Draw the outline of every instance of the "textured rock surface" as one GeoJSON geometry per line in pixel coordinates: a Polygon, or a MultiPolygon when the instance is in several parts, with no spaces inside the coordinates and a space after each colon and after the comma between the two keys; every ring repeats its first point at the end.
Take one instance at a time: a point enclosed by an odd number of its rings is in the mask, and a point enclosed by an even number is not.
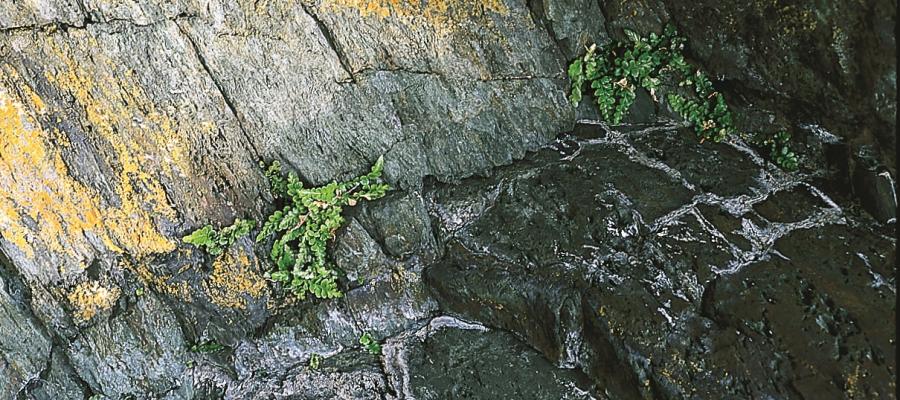
{"type": "Polygon", "coordinates": [[[892,26],[896,6],[878,1],[859,9],[834,4],[623,1],[610,2],[519,0],[389,1],[45,0],[0,3],[0,398],[364,398],[517,397],[516,393],[555,398],[705,398],[723,393],[776,398],[890,397],[894,386],[894,333],[883,323],[894,302],[893,243],[874,222],[834,203],[818,187],[846,200],[851,193],[881,222],[896,216],[892,159],[895,74],[892,26]],[[591,111],[566,103],[565,64],[587,44],[622,36],[622,27],[655,32],[671,20],[688,36],[690,54],[719,76],[752,127],[802,124],[810,171],[791,177],[766,168],[754,152],[736,145],[701,146],[661,117],[670,114],[642,97],[628,125],[611,134],[601,125],[587,125],[533,154],[591,111]],[[261,218],[273,207],[257,162],[279,159],[313,185],[358,175],[382,154],[386,160],[385,178],[398,189],[385,198],[353,209],[331,252],[345,274],[345,298],[298,303],[264,280],[265,252],[244,238],[218,258],[181,244],[179,237],[206,223],[227,224],[237,217],[261,218]],[[366,331],[387,345],[383,358],[360,350],[357,338],[366,331]],[[210,339],[227,347],[218,353],[193,353],[190,346],[210,339]],[[449,313],[470,321],[428,334],[449,313]],[[323,358],[319,369],[308,368],[313,354],[323,358]]]}
{"type": "Polygon", "coordinates": [[[675,127],[658,126],[626,133],[610,132],[600,138],[567,137],[524,161],[498,171],[493,177],[435,189],[431,207],[447,257],[425,271],[443,310],[515,333],[562,367],[577,368],[589,375],[613,398],[884,398],[893,396],[896,365],[894,357],[895,241],[884,232],[872,231],[870,223],[847,215],[812,185],[760,168],[752,152],[738,146],[686,144],[675,127]],[[672,168],[683,156],[706,161],[708,168],[733,171],[727,196],[716,193],[717,184],[705,188],[706,177],[672,168]],[[652,149],[667,155],[665,161],[651,157],[639,148],[651,138],[660,144],[652,149]]]}
{"type": "Polygon", "coordinates": [[[518,341],[509,333],[491,330],[480,325],[468,323],[449,317],[442,316],[433,319],[419,331],[412,331],[391,339],[385,349],[385,369],[392,384],[402,398],[433,399],[462,398],[575,399],[593,398],[588,390],[583,387],[590,387],[588,378],[574,371],[559,369],[532,349],[518,341]]]}

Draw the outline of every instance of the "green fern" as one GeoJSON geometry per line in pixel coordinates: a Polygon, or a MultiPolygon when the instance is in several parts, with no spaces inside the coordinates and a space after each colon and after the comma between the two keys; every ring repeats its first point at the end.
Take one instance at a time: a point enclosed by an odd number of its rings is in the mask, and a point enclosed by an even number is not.
{"type": "MultiPolygon", "coordinates": [[[[632,31],[625,30],[628,42],[615,42],[603,49],[593,45],[587,49],[586,53],[572,62],[567,71],[571,81],[570,101],[577,106],[582,99],[585,83],[591,88],[601,117],[609,123],[619,124],[627,114],[635,99],[635,88],[640,87],[646,89],[655,97],[655,91],[664,80],[678,81],[678,86],[687,89],[679,93],[670,93],[665,97],[670,107],[691,125],[701,142],[708,140],[718,142],[738,133],[734,125],[731,112],[722,94],[716,91],[712,82],[705,73],[689,64],[682,53],[686,39],[679,36],[673,25],[668,25],[661,36],[652,32],[644,38],[632,31]]],[[[777,165],[789,170],[795,170],[798,166],[797,156],[789,149],[790,134],[782,131],[774,136],[751,140],[753,144],[766,148],[777,165]]],[[[740,134],[744,137],[753,137],[747,134],[740,134]]]]}
{"type": "Polygon", "coordinates": [[[210,225],[205,226],[184,237],[182,241],[205,249],[209,254],[216,255],[220,254],[238,238],[247,234],[255,227],[256,221],[250,220],[236,219],[232,225],[217,231],[210,225]]]}
{"type": "Polygon", "coordinates": [[[626,116],[635,99],[635,87],[641,87],[653,91],[661,82],[660,78],[673,54],[681,47],[681,41],[673,30],[666,30],[662,36],[651,33],[647,38],[641,37],[631,30],[625,30],[630,42],[618,42],[604,49],[598,49],[596,45],[592,45],[583,57],[576,59],[571,63],[567,72],[572,82],[569,100],[576,105],[582,100],[584,84],[588,84],[591,88],[601,116],[610,123],[617,124],[626,116]]]}
{"type": "Polygon", "coordinates": [[[310,293],[319,298],[332,298],[342,296],[337,286],[337,269],[327,258],[327,245],[336,232],[345,221],[341,214],[344,206],[353,206],[362,200],[371,200],[383,197],[390,187],[380,181],[383,165],[383,158],[379,158],[369,173],[347,182],[334,182],[318,188],[306,189],[295,173],[289,173],[286,177],[281,174],[280,166],[276,161],[266,169],[273,193],[288,203],[284,208],[273,213],[264,224],[256,239],[259,243],[274,234],[276,236],[270,252],[270,259],[275,263],[268,275],[271,279],[285,284],[301,299],[310,293]]]}
{"type": "MultiPolygon", "coordinates": [[[[344,206],[354,206],[362,200],[373,200],[384,196],[391,187],[381,181],[384,159],[380,157],[369,173],[346,182],[335,182],[316,188],[305,188],[296,173],[282,174],[280,163],[276,161],[268,166],[261,164],[273,194],[288,204],[269,216],[256,237],[256,242],[262,242],[271,236],[275,236],[269,255],[274,264],[266,274],[268,278],[286,285],[295,294],[303,300],[309,293],[318,298],[332,298],[342,296],[337,284],[338,272],[335,266],[328,260],[327,249],[328,244],[345,221],[341,214],[344,206]]],[[[255,225],[255,221],[237,220],[235,224],[218,232],[208,225],[183,238],[185,242],[204,248],[212,255],[220,254],[238,237],[248,234],[255,225]]]]}
{"type": "Polygon", "coordinates": [[[367,332],[360,337],[359,342],[368,352],[374,355],[380,355],[382,351],[382,347],[374,337],[367,332]]]}

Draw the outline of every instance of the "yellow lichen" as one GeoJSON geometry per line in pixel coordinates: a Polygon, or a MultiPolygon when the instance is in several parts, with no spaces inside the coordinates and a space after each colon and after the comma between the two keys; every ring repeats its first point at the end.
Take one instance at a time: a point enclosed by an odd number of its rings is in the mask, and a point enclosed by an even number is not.
{"type": "Polygon", "coordinates": [[[254,298],[259,298],[263,296],[267,287],[265,280],[259,275],[253,272],[258,269],[253,266],[249,257],[241,251],[237,256],[233,256],[230,252],[226,252],[215,260],[212,266],[213,270],[205,284],[209,298],[214,304],[224,307],[238,309],[246,309],[248,302],[247,296],[254,298]]]}
{"type": "Polygon", "coordinates": [[[509,10],[502,0],[430,0],[426,1],[408,0],[325,0],[324,8],[336,11],[345,10],[354,10],[364,17],[372,16],[385,17],[400,17],[406,19],[422,18],[432,26],[438,26],[465,21],[471,18],[490,12],[498,14],[507,14],[509,10]]]}
{"type": "MultiPolygon", "coordinates": [[[[83,108],[88,122],[97,134],[113,148],[117,162],[121,167],[119,174],[119,195],[130,201],[122,201],[128,214],[136,215],[145,214],[138,207],[137,197],[136,186],[141,188],[144,202],[149,202],[155,214],[171,218],[176,213],[168,203],[164,190],[158,180],[142,167],[146,161],[154,161],[172,176],[174,165],[183,173],[190,169],[184,156],[181,135],[172,128],[172,121],[157,110],[155,105],[149,100],[137,84],[133,71],[126,72],[124,77],[115,76],[106,69],[92,69],[91,72],[100,73],[100,81],[95,83],[95,77],[85,69],[70,55],[51,41],[50,49],[64,65],[55,72],[45,73],[47,80],[73,96],[78,104],[83,108]]],[[[102,60],[109,64],[113,62],[107,58],[102,60]]]]}
{"type": "Polygon", "coordinates": [[[0,168],[0,234],[30,258],[34,256],[32,241],[39,239],[52,251],[71,255],[86,254],[92,250],[84,237],[86,231],[95,230],[102,224],[94,196],[69,176],[68,171],[60,155],[47,149],[45,142],[46,135],[29,112],[29,108],[12,97],[9,92],[0,87],[0,168]],[[26,224],[26,218],[32,222],[26,224]]]}
{"type": "Polygon", "coordinates": [[[77,285],[73,291],[68,294],[68,300],[75,310],[74,316],[81,321],[87,321],[94,317],[97,313],[110,309],[119,297],[121,292],[117,287],[109,288],[105,287],[96,281],[91,282],[84,282],[77,285]]]}
{"type": "Polygon", "coordinates": [[[55,256],[71,267],[103,251],[128,252],[138,258],[151,254],[173,251],[175,244],[158,230],[157,221],[165,219],[173,222],[177,215],[160,180],[163,175],[174,181],[192,174],[187,154],[186,140],[169,113],[159,110],[143,91],[132,70],[114,76],[115,63],[98,52],[89,58],[110,67],[90,68],[78,62],[70,49],[61,49],[50,36],[48,47],[51,53],[46,62],[45,79],[59,90],[72,96],[74,103],[64,111],[47,103],[7,64],[0,65],[0,205],[0,235],[30,259],[39,247],[45,257],[55,256]],[[100,147],[96,152],[115,171],[114,198],[105,197],[72,176],[62,155],[69,146],[67,134],[56,128],[44,129],[38,119],[49,125],[60,125],[64,119],[71,118],[71,109],[83,111],[85,120],[80,122],[90,143],[100,147]],[[106,249],[95,249],[99,241],[106,249]]]}
{"type": "Polygon", "coordinates": [[[857,398],[858,395],[862,394],[859,387],[859,380],[861,373],[860,365],[857,365],[853,373],[848,376],[845,386],[846,389],[845,392],[850,399],[857,398]]]}
{"type": "Polygon", "coordinates": [[[144,284],[153,288],[159,292],[163,293],[186,302],[191,302],[192,298],[191,289],[189,283],[185,281],[175,281],[172,276],[163,275],[159,275],[153,272],[145,265],[141,264],[135,266],[126,265],[127,268],[135,272],[144,284]]]}

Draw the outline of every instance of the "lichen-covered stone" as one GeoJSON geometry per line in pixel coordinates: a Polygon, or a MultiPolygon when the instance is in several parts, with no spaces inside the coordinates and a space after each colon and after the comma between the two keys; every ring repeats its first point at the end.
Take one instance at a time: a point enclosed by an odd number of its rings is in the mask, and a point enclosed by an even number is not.
{"type": "MultiPolygon", "coordinates": [[[[461,361],[449,352],[499,349],[483,362],[470,364],[477,377],[512,377],[498,367],[514,353],[548,373],[519,385],[456,385],[461,392],[517,397],[512,392],[581,394],[567,383],[589,376],[595,386],[620,398],[746,396],[792,393],[872,397],[888,393],[889,337],[872,319],[893,300],[890,241],[880,236],[877,225],[844,212],[813,186],[764,168],[755,152],[740,146],[697,144],[661,119],[672,116],[641,93],[630,125],[611,132],[593,123],[590,137],[568,137],[533,155],[581,118],[593,116],[587,104],[576,110],[567,103],[566,64],[590,43],[624,38],[624,27],[646,33],[673,21],[688,38],[688,53],[725,82],[721,88],[744,109],[758,109],[746,126],[800,123],[809,137],[829,129],[849,166],[837,174],[878,199],[870,209],[883,220],[890,218],[885,179],[871,185],[851,156],[863,145],[872,146],[876,173],[895,173],[892,156],[895,74],[891,29],[896,6],[880,0],[857,10],[835,2],[721,4],[647,0],[610,2],[517,0],[392,1],[319,0],[251,1],[50,0],[1,2],[0,17],[0,398],[105,398],[392,398],[402,392],[394,379],[405,373],[438,373],[425,360],[433,356],[447,365],[461,361]],[[217,258],[182,243],[180,237],[207,223],[222,227],[237,218],[262,218],[276,208],[257,163],[280,160],[312,186],[360,174],[382,155],[393,194],[352,211],[330,252],[345,274],[343,299],[300,303],[266,280],[267,249],[247,237],[217,258]],[[448,331],[428,338],[436,351],[419,346],[406,365],[362,352],[357,341],[363,332],[394,344],[446,312],[457,312],[515,334],[448,331]],[[190,344],[214,340],[226,348],[213,354],[189,353],[190,344]],[[808,329],[817,342],[810,346],[784,337],[796,329],[808,329]],[[807,263],[795,252],[811,240],[822,256],[807,263]],[[312,355],[322,356],[322,371],[307,368],[312,355]],[[544,386],[546,374],[564,378],[544,386]],[[844,247],[834,236],[855,238],[844,247]],[[524,158],[515,168],[496,169],[524,158]],[[746,289],[743,279],[762,282],[746,289]],[[828,267],[817,276],[817,261],[828,267]]],[[[415,396],[428,397],[429,387],[416,379],[415,396]]],[[[813,171],[834,157],[810,156],[813,171]]],[[[449,383],[434,392],[454,393],[449,383]]]]}

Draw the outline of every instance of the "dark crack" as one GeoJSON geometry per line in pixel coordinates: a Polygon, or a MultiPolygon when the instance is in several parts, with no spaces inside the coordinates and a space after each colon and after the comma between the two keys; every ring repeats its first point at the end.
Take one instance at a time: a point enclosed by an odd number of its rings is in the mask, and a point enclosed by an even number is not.
{"type": "Polygon", "coordinates": [[[195,40],[184,28],[181,24],[176,23],[179,30],[189,42],[194,53],[203,69],[210,78],[222,97],[226,105],[234,116],[240,130],[247,141],[256,160],[261,160],[260,153],[248,131],[245,126],[242,116],[238,111],[233,100],[220,82],[210,68],[206,59],[195,40]]]}
{"type": "Polygon", "coordinates": [[[5,27],[0,28],[0,33],[10,34],[23,33],[35,33],[39,32],[52,33],[58,31],[65,31],[77,29],[84,29],[88,26],[83,18],[81,25],[78,25],[65,22],[53,22],[42,24],[25,25],[5,27]]]}
{"type": "Polygon", "coordinates": [[[557,51],[557,55],[560,61],[564,63],[564,47],[562,43],[558,38],[550,22],[547,18],[544,8],[543,0],[526,0],[526,6],[535,26],[542,27],[546,30],[547,34],[556,46],[557,51]]]}
{"type": "Polygon", "coordinates": [[[144,28],[158,25],[169,22],[177,22],[182,19],[195,17],[196,15],[189,13],[181,13],[175,16],[162,18],[143,23],[137,22],[131,19],[123,18],[112,18],[101,20],[95,20],[82,4],[78,1],[81,17],[79,21],[70,22],[62,21],[54,21],[45,23],[13,26],[5,27],[0,27],[0,33],[12,34],[21,33],[35,33],[39,32],[51,34],[58,31],[83,30],[93,26],[101,26],[126,25],[138,28],[144,28]]]}
{"type": "Polygon", "coordinates": [[[342,67],[349,76],[349,80],[345,80],[337,83],[356,83],[356,78],[347,57],[335,39],[334,35],[318,16],[309,9],[307,5],[302,2],[300,4],[304,12],[313,20],[330,48],[334,53],[342,67]]]}
{"type": "MultiPolygon", "coordinates": [[[[550,76],[526,74],[502,76],[496,76],[484,78],[480,77],[476,78],[464,76],[452,76],[438,71],[422,70],[400,67],[395,68],[365,68],[351,72],[354,77],[375,75],[377,73],[397,73],[415,75],[430,76],[455,81],[491,82],[502,81],[517,81],[545,79],[552,80],[562,80],[563,76],[550,76]]],[[[343,83],[351,83],[349,82],[340,82],[343,83]]]]}

